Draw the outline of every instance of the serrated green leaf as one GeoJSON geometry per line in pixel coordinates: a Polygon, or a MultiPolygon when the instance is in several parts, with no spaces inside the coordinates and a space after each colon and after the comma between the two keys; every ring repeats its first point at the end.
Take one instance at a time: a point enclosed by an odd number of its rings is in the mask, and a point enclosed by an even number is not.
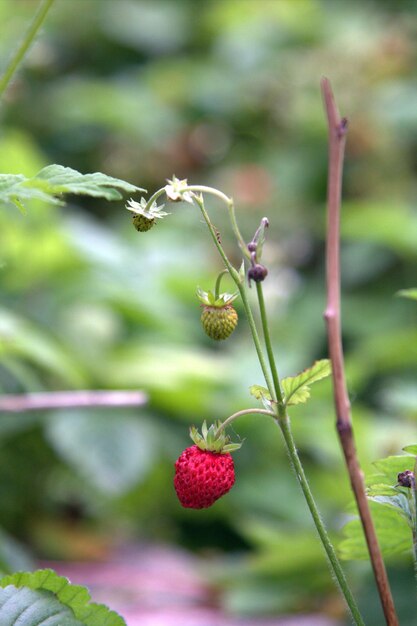
{"type": "Polygon", "coordinates": [[[0,579],[0,623],[12,626],[21,614],[25,612],[25,626],[35,626],[44,622],[51,626],[127,626],[122,617],[104,605],[91,603],[89,594],[86,588],[77,585],[73,585],[65,578],[57,575],[53,570],[45,569],[32,572],[20,572],[0,579]]]}
{"type": "Polygon", "coordinates": [[[398,291],[396,295],[410,299],[417,300],[417,288],[413,288],[411,289],[406,289],[398,291]]]}
{"type": "Polygon", "coordinates": [[[122,192],[131,193],[144,190],[123,180],[112,177],[99,172],[88,174],[83,174],[71,168],[58,165],[51,165],[44,168],[30,179],[22,175],[14,175],[6,174],[0,175],[0,203],[7,205],[13,204],[23,211],[25,201],[37,199],[54,204],[62,204],[62,195],[67,193],[104,198],[108,201],[122,199],[122,192]]]}
{"type": "Polygon", "coordinates": [[[317,361],[309,368],[303,371],[299,374],[293,377],[288,377],[282,380],[282,385],[285,397],[285,402],[287,406],[301,403],[306,401],[310,396],[310,385],[330,375],[331,373],[331,365],[329,359],[324,359],[317,361]]]}
{"type": "MultiPolygon", "coordinates": [[[[411,550],[412,546],[412,533],[405,517],[399,513],[398,509],[388,506],[384,506],[377,502],[371,500],[370,504],[376,531],[381,549],[384,555],[388,555],[399,554],[411,550]]],[[[347,559],[368,559],[369,557],[363,533],[363,529],[358,518],[347,523],[343,530],[345,538],[339,545],[339,551],[342,558],[347,559]]]]}
{"type": "Polygon", "coordinates": [[[249,389],[251,395],[255,397],[257,400],[261,400],[265,399],[269,401],[273,401],[272,400],[271,396],[267,388],[259,385],[252,385],[249,389]]]}

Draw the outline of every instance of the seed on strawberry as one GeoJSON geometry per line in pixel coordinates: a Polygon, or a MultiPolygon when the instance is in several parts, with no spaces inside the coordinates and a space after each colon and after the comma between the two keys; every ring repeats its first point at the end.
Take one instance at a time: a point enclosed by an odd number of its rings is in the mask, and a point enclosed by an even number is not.
{"type": "Polygon", "coordinates": [[[236,328],[238,321],[238,315],[232,304],[233,300],[236,298],[236,294],[223,293],[216,297],[211,291],[208,292],[198,289],[197,293],[199,298],[203,304],[203,311],[201,317],[201,322],[204,330],[208,336],[215,340],[224,340],[228,338],[236,328]]]}
{"type": "Polygon", "coordinates": [[[231,489],[235,481],[234,463],[230,452],[239,448],[240,444],[229,443],[230,439],[219,427],[220,423],[214,424],[208,429],[204,422],[201,436],[193,426],[190,433],[195,444],[185,449],[175,463],[174,486],[181,505],[186,508],[200,509],[209,507],[217,500],[231,489]]]}
{"type": "Polygon", "coordinates": [[[145,232],[152,228],[155,223],[157,218],[162,218],[169,214],[163,211],[162,212],[163,205],[159,207],[154,201],[150,207],[148,207],[146,199],[142,197],[138,203],[132,199],[129,200],[125,208],[133,213],[133,224],[136,230],[140,232],[145,232]]]}

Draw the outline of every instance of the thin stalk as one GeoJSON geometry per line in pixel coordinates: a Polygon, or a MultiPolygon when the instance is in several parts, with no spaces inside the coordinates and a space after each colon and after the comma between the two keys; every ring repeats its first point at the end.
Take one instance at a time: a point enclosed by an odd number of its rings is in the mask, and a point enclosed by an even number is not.
{"type": "Polygon", "coordinates": [[[364,626],[364,622],[348,584],[342,568],[326,530],[313,496],[295,445],[291,430],[289,417],[286,415],[277,420],[284,438],[291,461],[318,533],[339,586],[349,608],[353,619],[358,626],[364,626]]]}
{"type": "Polygon", "coordinates": [[[240,248],[248,260],[250,260],[250,254],[247,248],[247,246],[238,226],[236,219],[233,199],[228,197],[228,196],[219,190],[208,186],[196,185],[189,185],[185,191],[190,191],[210,194],[217,197],[223,201],[227,206],[232,227],[240,248]]]}
{"type": "MultiPolygon", "coordinates": [[[[245,287],[241,280],[240,276],[236,269],[233,267],[217,237],[216,232],[211,222],[204,205],[204,199],[196,194],[194,198],[198,205],[206,222],[215,245],[224,263],[236,285],[239,291],[248,321],[258,358],[269,392],[274,400],[276,400],[274,387],[263,352],[261,343],[252,312],[247,296],[245,287]]],[[[220,197],[228,198],[220,192],[216,194],[220,197]]]]}
{"type": "Polygon", "coordinates": [[[256,408],[247,409],[241,410],[235,413],[230,416],[221,424],[217,430],[219,432],[224,429],[231,423],[236,419],[242,416],[252,414],[256,414],[263,415],[271,417],[276,421],[276,414],[272,411],[264,409],[256,408]]]}
{"type": "Polygon", "coordinates": [[[295,445],[291,430],[290,420],[287,414],[274,356],[262,287],[262,282],[256,284],[259,307],[264,337],[269,363],[273,378],[276,395],[278,399],[277,414],[277,422],[281,429],[290,459],[314,522],[331,567],[354,620],[357,625],[363,626],[364,623],[337,556],[321,518],[295,445]]]}
{"type": "Polygon", "coordinates": [[[39,6],[37,11],[26,33],[24,38],[15,53],[12,57],[3,75],[0,80],[0,98],[1,98],[20,64],[24,58],[37,33],[42,25],[50,8],[55,0],[43,0],[39,6]]]}
{"type": "Polygon", "coordinates": [[[395,626],[399,624],[385,567],[372,518],[369,504],[366,494],[363,476],[357,455],[350,410],[350,405],[345,377],[341,327],[340,280],[340,212],[344,151],[347,128],[347,120],[340,117],[328,79],[322,79],[322,89],[328,125],[329,143],[329,164],[327,197],[328,213],[328,229],[326,253],[327,301],[324,316],[327,328],[329,351],[332,369],[335,409],[336,413],[336,427],[342,448],[365,536],[383,611],[388,626],[395,626]]]}
{"type": "Polygon", "coordinates": [[[221,281],[224,275],[228,273],[230,271],[227,269],[223,269],[219,274],[216,280],[215,287],[215,295],[214,293],[216,300],[219,296],[220,292],[220,287],[221,281]]]}
{"type": "Polygon", "coordinates": [[[256,285],[261,321],[266,349],[273,380],[277,400],[280,405],[283,405],[284,401],[274,356],[272,346],[264,298],[262,284],[261,282],[257,282],[256,285]]]}

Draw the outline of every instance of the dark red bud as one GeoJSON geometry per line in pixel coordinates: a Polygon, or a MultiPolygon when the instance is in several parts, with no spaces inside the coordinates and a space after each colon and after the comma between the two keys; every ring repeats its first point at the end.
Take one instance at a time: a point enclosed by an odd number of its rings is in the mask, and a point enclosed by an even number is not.
{"type": "Polygon", "coordinates": [[[247,244],[247,248],[250,253],[256,252],[257,248],[257,244],[256,243],[252,241],[247,244]]]}
{"type": "Polygon", "coordinates": [[[249,285],[252,279],[256,282],[261,282],[264,280],[268,273],[268,271],[266,267],[260,264],[254,264],[248,271],[248,275],[249,285]]]}
{"type": "Polygon", "coordinates": [[[414,473],[410,470],[406,470],[406,471],[399,473],[397,477],[399,487],[400,486],[410,488],[414,486],[415,481],[414,477],[414,473]]]}

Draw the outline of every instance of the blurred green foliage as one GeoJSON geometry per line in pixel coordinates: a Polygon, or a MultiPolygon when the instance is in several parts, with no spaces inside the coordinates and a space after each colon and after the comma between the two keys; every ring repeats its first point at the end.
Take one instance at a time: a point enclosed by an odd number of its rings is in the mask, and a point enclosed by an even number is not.
{"type": "MultiPolygon", "coordinates": [[[[51,162],[88,172],[101,171],[152,191],[174,174],[193,183],[215,185],[234,197],[242,232],[249,240],[264,214],[271,220],[264,256],[270,272],[265,287],[280,375],[293,375],[326,355],[324,323],[324,258],[327,139],[319,87],[321,75],[330,77],[342,113],[350,118],[345,171],[343,221],[343,319],[348,378],[360,458],[366,470],[376,458],[396,453],[416,440],[417,396],[415,385],[417,332],[415,303],[394,296],[399,289],[416,287],[417,215],[413,200],[416,188],[417,104],[416,65],[417,6],[415,2],[335,2],[323,0],[152,0],[57,0],[44,29],[2,102],[0,172],[31,176],[51,162]]],[[[343,606],[333,603],[334,586],[275,426],[262,418],[243,418],[235,428],[246,443],[236,457],[237,483],[232,492],[211,510],[197,513],[179,508],[172,489],[173,462],[187,442],[187,428],[252,405],[248,386],[263,382],[239,302],[240,323],[230,342],[215,346],[200,329],[196,286],[211,290],[221,265],[198,214],[190,205],[174,205],[172,215],[147,234],[136,233],[122,204],[73,197],[64,209],[33,202],[25,217],[10,208],[0,213],[1,308],[0,313],[0,385],[3,393],[80,388],[142,388],[150,394],[149,406],[136,412],[129,410],[74,411],[0,416],[0,492],[2,528],[37,556],[92,557],[95,543],[75,541],[74,532],[96,538],[98,554],[104,539],[135,537],[179,542],[199,549],[215,548],[221,567],[213,567],[213,575],[225,584],[224,602],[241,613],[296,611],[308,607],[343,614],[343,606]]],[[[318,385],[308,406],[293,407],[291,414],[297,443],[331,534],[339,539],[351,497],[336,438],[330,382],[318,385]]],[[[1,0],[0,58],[8,58],[37,5],[31,0],[1,0]]],[[[413,624],[411,564],[408,560],[395,564],[396,594],[402,625],[413,624]]],[[[377,623],[380,618],[368,567],[358,563],[348,570],[355,586],[363,591],[363,608],[377,623]]],[[[213,220],[231,257],[240,262],[224,209],[211,202],[213,220]]],[[[2,568],[14,565],[5,546],[0,553],[2,568]]]]}

